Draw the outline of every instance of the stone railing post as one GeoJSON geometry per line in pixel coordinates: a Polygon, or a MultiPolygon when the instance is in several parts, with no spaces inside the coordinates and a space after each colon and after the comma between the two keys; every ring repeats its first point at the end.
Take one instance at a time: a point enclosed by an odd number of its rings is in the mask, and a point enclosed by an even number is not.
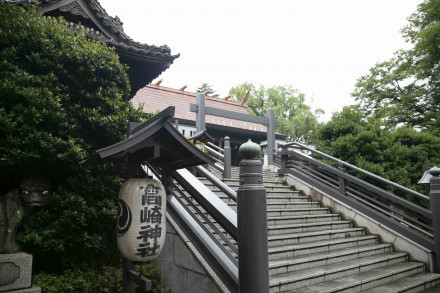
{"type": "Polygon", "coordinates": [[[239,293],[269,293],[268,247],[267,224],[266,190],[263,185],[262,166],[260,158],[261,154],[260,146],[250,141],[240,146],[239,153],[243,159],[240,163],[240,185],[237,191],[238,247],[239,251],[239,293]]]}
{"type": "MultiPolygon", "coordinates": [[[[425,186],[425,195],[429,197],[430,189],[430,188],[429,184],[424,184],[425,186]]],[[[423,164],[423,172],[426,172],[430,170],[430,168],[429,164],[423,164]]]]}
{"type": "Polygon", "coordinates": [[[266,117],[269,121],[269,125],[267,127],[267,149],[268,161],[268,165],[273,165],[273,161],[275,144],[275,121],[274,110],[271,108],[266,110],[266,117]]]}
{"type": "Polygon", "coordinates": [[[134,263],[125,258],[122,258],[123,262],[123,277],[122,275],[123,283],[123,293],[133,293],[135,292],[136,284],[131,280],[129,271],[132,270],[134,271],[135,269],[134,263]]]}
{"type": "Polygon", "coordinates": [[[224,147],[223,151],[224,159],[224,165],[223,178],[228,179],[232,178],[231,177],[231,154],[230,139],[227,135],[224,139],[224,147]]]}
{"type": "MultiPolygon", "coordinates": [[[[287,168],[288,155],[286,154],[281,154],[280,159],[281,161],[280,172],[277,173],[281,173],[285,174],[285,170],[283,170],[287,168]]],[[[285,145],[279,145],[280,149],[281,147],[281,152],[282,152],[288,149],[286,147],[285,145]]],[[[278,175],[283,175],[281,174],[280,174],[278,175]]]]}
{"type": "MultiPolygon", "coordinates": [[[[345,179],[339,176],[339,192],[340,194],[345,196],[346,194],[346,183],[345,179]]],[[[338,170],[343,173],[347,172],[346,171],[345,167],[342,163],[338,163],[338,170]]]]}
{"type": "Polygon", "coordinates": [[[430,180],[430,207],[432,214],[432,223],[434,238],[435,245],[434,258],[434,273],[440,273],[440,176],[439,178],[440,172],[440,168],[434,167],[429,170],[429,173],[433,176],[430,180]]]}
{"type": "Polygon", "coordinates": [[[199,93],[196,97],[197,110],[196,119],[196,124],[197,132],[200,132],[206,129],[205,120],[205,111],[206,113],[205,106],[205,96],[203,93],[199,93]]]}

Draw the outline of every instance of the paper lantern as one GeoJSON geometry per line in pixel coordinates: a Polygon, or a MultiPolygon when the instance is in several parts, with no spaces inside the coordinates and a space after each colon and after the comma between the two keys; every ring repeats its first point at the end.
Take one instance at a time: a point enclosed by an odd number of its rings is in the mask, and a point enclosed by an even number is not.
{"type": "Polygon", "coordinates": [[[166,197],[164,189],[158,180],[139,178],[135,178],[127,180],[120,189],[118,203],[117,243],[120,251],[124,257],[132,261],[147,261],[153,259],[160,254],[164,244],[166,231],[166,197]]]}

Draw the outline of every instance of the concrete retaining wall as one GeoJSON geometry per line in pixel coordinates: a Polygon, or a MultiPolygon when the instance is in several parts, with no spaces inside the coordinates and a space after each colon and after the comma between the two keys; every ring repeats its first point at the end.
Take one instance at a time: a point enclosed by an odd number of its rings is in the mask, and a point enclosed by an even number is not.
{"type": "Polygon", "coordinates": [[[165,244],[161,254],[152,263],[158,266],[161,272],[161,283],[165,293],[213,293],[230,292],[227,289],[198,252],[194,245],[184,234],[171,217],[167,214],[167,230],[165,244]]]}

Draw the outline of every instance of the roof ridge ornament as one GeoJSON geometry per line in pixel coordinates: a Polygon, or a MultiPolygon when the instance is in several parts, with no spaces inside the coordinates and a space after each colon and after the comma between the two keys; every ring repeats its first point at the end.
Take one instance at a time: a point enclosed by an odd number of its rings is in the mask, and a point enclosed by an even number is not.
{"type": "Polygon", "coordinates": [[[122,31],[124,31],[123,27],[123,23],[120,18],[116,15],[114,16],[116,17],[111,17],[110,15],[110,17],[114,22],[117,27],[122,31]]]}

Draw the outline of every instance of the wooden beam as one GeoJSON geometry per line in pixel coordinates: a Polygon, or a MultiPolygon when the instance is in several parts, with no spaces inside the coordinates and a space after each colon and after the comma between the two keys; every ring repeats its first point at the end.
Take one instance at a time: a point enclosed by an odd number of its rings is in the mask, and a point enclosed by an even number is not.
{"type": "Polygon", "coordinates": [[[241,98],[240,105],[244,106],[243,105],[250,91],[250,89],[248,89],[244,94],[242,100],[241,98]]]}
{"type": "MultiPolygon", "coordinates": [[[[254,116],[252,115],[235,112],[211,107],[205,107],[205,114],[207,115],[211,115],[221,117],[250,122],[256,123],[258,124],[269,125],[269,119],[265,117],[254,116]]],[[[197,106],[196,104],[190,104],[190,112],[196,112],[198,111],[197,106]]],[[[275,119],[274,124],[275,127],[279,126],[279,122],[275,119]]]]}

